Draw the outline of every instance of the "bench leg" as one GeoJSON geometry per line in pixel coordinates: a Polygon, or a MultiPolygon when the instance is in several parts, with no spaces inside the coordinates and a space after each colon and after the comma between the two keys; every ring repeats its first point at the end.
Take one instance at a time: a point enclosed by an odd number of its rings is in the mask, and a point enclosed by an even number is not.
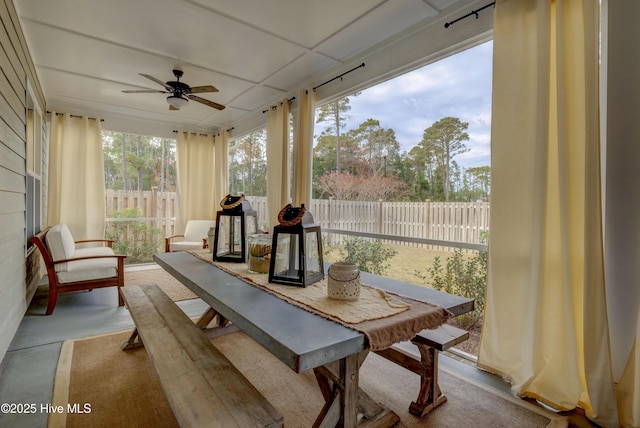
{"type": "Polygon", "coordinates": [[[212,308],[208,308],[201,316],[196,322],[196,326],[201,329],[206,329],[207,327],[217,315],[219,319],[218,323],[218,327],[223,327],[227,325],[229,321],[212,308]]]}
{"type": "Polygon", "coordinates": [[[137,327],[136,329],[135,327],[130,337],[127,342],[124,343],[122,347],[123,350],[128,350],[135,349],[141,347],[145,346],[144,345],[138,333],[137,327]]]}
{"type": "Polygon", "coordinates": [[[438,382],[438,350],[427,345],[412,341],[419,349],[421,356],[421,385],[419,394],[417,400],[410,405],[409,412],[417,416],[421,417],[431,412],[437,407],[447,401],[446,396],[442,395],[438,382]]]}
{"type": "Polygon", "coordinates": [[[118,298],[118,306],[124,306],[124,301],[122,296],[120,292],[120,290],[122,286],[120,285],[117,286],[118,298]]]}

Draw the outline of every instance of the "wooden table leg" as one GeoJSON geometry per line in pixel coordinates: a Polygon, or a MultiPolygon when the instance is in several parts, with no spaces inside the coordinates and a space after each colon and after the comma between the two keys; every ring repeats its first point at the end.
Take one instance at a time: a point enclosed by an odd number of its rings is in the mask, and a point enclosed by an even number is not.
{"type": "Polygon", "coordinates": [[[330,364],[314,369],[315,375],[326,402],[322,410],[318,416],[313,426],[318,428],[327,427],[346,427],[350,428],[359,427],[369,427],[373,428],[390,427],[394,425],[399,421],[399,417],[392,411],[381,406],[359,387],[359,369],[369,351],[365,351],[361,353],[352,355],[330,364]]]}
{"type": "Polygon", "coordinates": [[[346,357],[340,361],[340,377],[344,386],[344,390],[341,399],[341,416],[342,424],[339,426],[348,427],[355,427],[358,422],[357,418],[358,414],[357,410],[359,375],[358,355],[354,354],[346,357]]]}
{"type": "Polygon", "coordinates": [[[410,405],[409,411],[416,416],[421,417],[431,412],[437,407],[447,401],[446,396],[442,395],[438,382],[438,350],[432,347],[416,342],[412,341],[419,349],[421,356],[421,385],[419,394],[417,400],[410,405]]]}

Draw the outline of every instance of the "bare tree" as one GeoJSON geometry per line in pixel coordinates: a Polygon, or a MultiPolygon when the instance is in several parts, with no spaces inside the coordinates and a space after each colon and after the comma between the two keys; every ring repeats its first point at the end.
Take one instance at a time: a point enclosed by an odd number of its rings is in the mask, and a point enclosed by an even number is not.
{"type": "Polygon", "coordinates": [[[355,175],[348,173],[342,173],[332,172],[323,175],[319,178],[318,186],[324,194],[340,200],[374,201],[381,200],[398,200],[407,194],[407,184],[394,177],[372,176],[367,176],[355,175]]]}

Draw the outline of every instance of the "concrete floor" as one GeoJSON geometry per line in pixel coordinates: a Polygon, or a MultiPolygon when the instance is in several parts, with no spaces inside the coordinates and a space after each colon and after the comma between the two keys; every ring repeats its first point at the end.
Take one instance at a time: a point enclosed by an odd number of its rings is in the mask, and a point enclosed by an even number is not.
{"type": "MultiPolygon", "coordinates": [[[[35,404],[37,412],[29,414],[16,414],[0,412],[0,427],[21,428],[47,427],[47,413],[40,410],[41,406],[51,402],[54,377],[62,342],[67,339],[74,339],[106,333],[132,329],[133,323],[126,308],[117,306],[117,292],[115,287],[94,290],[89,292],[78,292],[61,294],[53,314],[46,317],[47,292],[45,286],[35,296],[16,334],[8,351],[0,365],[0,403],[35,404]]],[[[509,385],[501,379],[477,369],[473,364],[463,359],[440,354],[440,367],[504,392],[509,392],[509,385]]],[[[200,298],[176,303],[191,317],[197,317],[206,310],[207,306],[200,298]]],[[[579,417],[577,425],[573,419],[570,426],[592,426],[579,417]]],[[[141,265],[127,268],[132,269],[157,268],[157,265],[141,265]]]]}
{"type": "MultiPolygon", "coordinates": [[[[115,286],[86,292],[79,292],[60,294],[53,315],[45,316],[47,300],[46,287],[43,294],[39,291],[34,298],[0,366],[0,404],[9,403],[36,404],[37,411],[33,414],[8,414],[0,411],[0,427],[15,428],[35,428],[47,426],[47,413],[40,411],[41,403],[45,405],[51,402],[54,376],[62,343],[66,340],[131,329],[133,323],[126,308],[117,306],[117,292],[115,286]]],[[[199,299],[193,299],[177,303],[190,317],[197,317],[206,310],[206,304],[199,299]]]]}

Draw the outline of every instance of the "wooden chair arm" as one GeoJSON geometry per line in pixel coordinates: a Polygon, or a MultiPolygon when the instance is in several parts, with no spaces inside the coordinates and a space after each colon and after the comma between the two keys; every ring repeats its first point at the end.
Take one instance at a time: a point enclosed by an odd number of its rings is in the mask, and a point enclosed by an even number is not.
{"type": "Polygon", "coordinates": [[[166,237],[165,236],[165,240],[169,240],[173,238],[180,237],[184,237],[184,234],[176,234],[178,235],[174,235],[166,237]]]}
{"type": "Polygon", "coordinates": [[[126,255],[95,255],[93,256],[89,256],[72,258],[68,259],[57,260],[52,262],[54,265],[57,264],[70,262],[83,260],[98,259],[113,258],[117,258],[119,262],[127,257],[126,255]]]}
{"type": "Polygon", "coordinates": [[[170,252],[170,243],[172,238],[183,237],[184,237],[184,234],[176,234],[178,235],[174,235],[166,237],[165,238],[165,252],[170,252]]]}
{"type": "Polygon", "coordinates": [[[76,244],[81,243],[101,242],[106,243],[108,247],[112,248],[112,247],[114,240],[104,239],[94,239],[90,240],[81,240],[75,241],[76,244]]]}

